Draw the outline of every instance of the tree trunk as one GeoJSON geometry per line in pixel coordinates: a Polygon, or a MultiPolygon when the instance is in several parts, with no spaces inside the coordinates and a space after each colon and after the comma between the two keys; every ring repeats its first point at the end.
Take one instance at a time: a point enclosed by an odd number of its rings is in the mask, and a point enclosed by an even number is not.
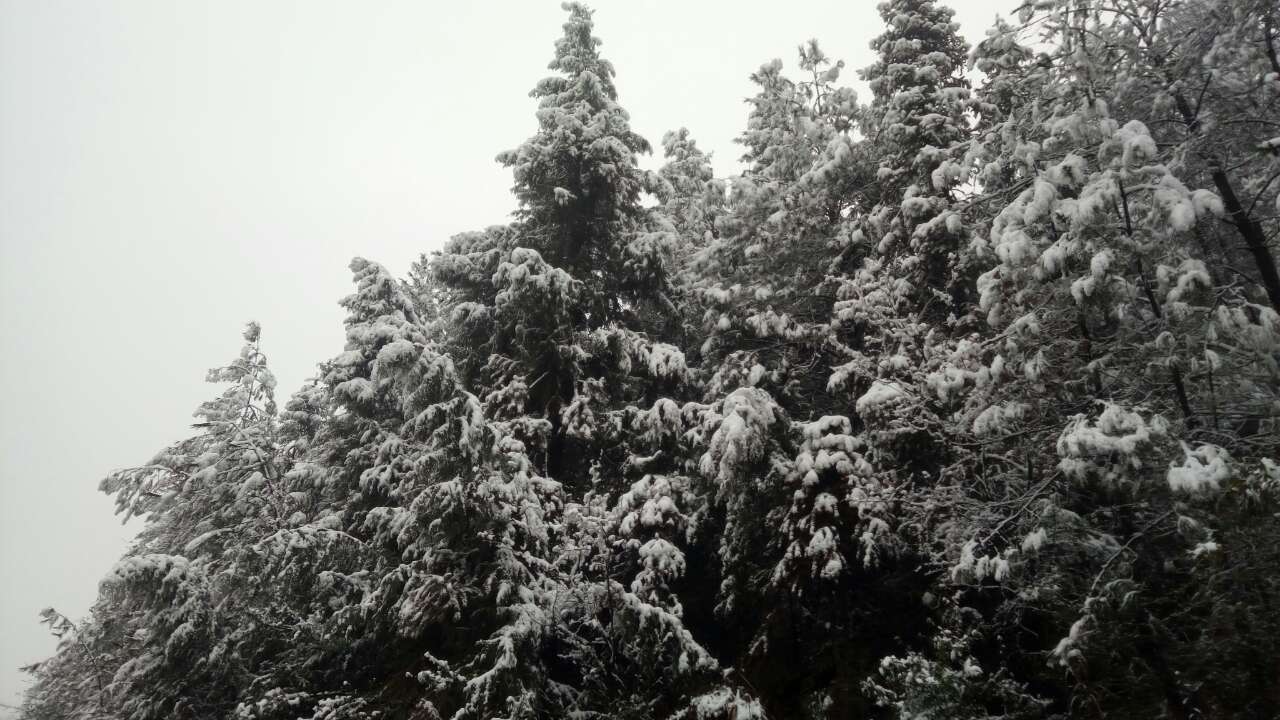
{"type": "MultiPolygon", "coordinates": [[[[1266,243],[1266,238],[1259,223],[1246,210],[1236,195],[1224,169],[1216,159],[1211,159],[1211,176],[1217,189],[1223,200],[1225,209],[1231,218],[1231,223],[1238,231],[1252,255],[1271,306],[1280,314],[1280,278],[1275,259],[1266,243]]],[[[1175,102],[1187,126],[1189,133],[1196,133],[1200,127],[1197,112],[1193,111],[1185,97],[1179,92],[1174,95],[1175,102]]]]}
{"type": "Polygon", "coordinates": [[[1224,170],[1216,166],[1212,174],[1215,185],[1222,197],[1226,211],[1230,214],[1232,223],[1237,229],[1254,258],[1255,263],[1273,309],[1280,314],[1280,278],[1275,259],[1267,245],[1265,236],[1260,225],[1244,208],[1237,197],[1224,170]]]}

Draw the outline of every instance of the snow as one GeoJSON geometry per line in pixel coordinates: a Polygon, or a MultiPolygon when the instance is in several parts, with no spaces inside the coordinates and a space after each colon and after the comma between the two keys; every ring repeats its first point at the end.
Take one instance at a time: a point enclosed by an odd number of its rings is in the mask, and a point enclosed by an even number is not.
{"type": "Polygon", "coordinates": [[[886,406],[899,403],[906,399],[906,394],[898,384],[888,381],[876,380],[866,392],[856,400],[855,407],[858,413],[863,415],[881,411],[886,406]]]}
{"type": "Polygon", "coordinates": [[[1047,533],[1044,527],[1039,527],[1026,536],[1021,544],[1021,548],[1024,553],[1031,553],[1038,552],[1043,546],[1047,539],[1047,533]]]}
{"type": "Polygon", "coordinates": [[[1057,190],[1053,184],[1044,180],[1037,179],[1031,190],[1021,196],[1023,208],[1023,222],[1027,225],[1032,225],[1048,217],[1052,213],[1053,205],[1057,198],[1057,190]]]}
{"type": "Polygon", "coordinates": [[[931,181],[934,189],[938,191],[944,191],[960,181],[964,173],[963,167],[959,164],[952,161],[948,160],[941,163],[931,174],[931,181]]]}
{"type": "Polygon", "coordinates": [[[1183,183],[1171,174],[1165,173],[1156,185],[1153,194],[1154,201],[1166,210],[1170,227],[1177,232],[1186,232],[1194,226],[1198,216],[1204,214],[1200,207],[1204,205],[1210,210],[1215,202],[1220,209],[1221,203],[1216,196],[1207,191],[1197,191],[1198,195],[1189,193],[1183,183]]]}
{"type": "Polygon", "coordinates": [[[135,582],[151,577],[157,577],[163,584],[179,583],[185,580],[190,569],[190,562],[186,557],[156,553],[147,554],[127,556],[116,564],[101,582],[106,585],[117,585],[135,582]]]}
{"type": "Polygon", "coordinates": [[[757,700],[743,694],[739,690],[729,687],[721,687],[696,697],[691,703],[688,717],[692,720],[719,720],[723,718],[732,718],[736,720],[766,720],[767,716],[763,707],[757,700]]]}
{"type": "Polygon", "coordinates": [[[1094,254],[1090,262],[1090,271],[1093,277],[1098,278],[1105,277],[1109,270],[1114,258],[1113,252],[1109,249],[1103,249],[1094,254]]]}
{"type": "Polygon", "coordinates": [[[1122,153],[1121,157],[1124,165],[1128,166],[1154,159],[1157,155],[1156,145],[1147,128],[1143,123],[1137,120],[1131,120],[1116,131],[1114,139],[1120,143],[1122,153]]]}
{"type": "Polygon", "coordinates": [[[1220,491],[1222,482],[1230,478],[1229,456],[1222,449],[1214,445],[1204,444],[1192,449],[1183,443],[1184,460],[1181,465],[1171,465],[1166,477],[1172,491],[1193,494],[1205,494],[1220,491]]]}
{"type": "Polygon", "coordinates": [[[684,554],[673,544],[662,538],[656,538],[648,541],[642,545],[639,551],[640,560],[645,569],[667,578],[674,578],[682,576],[685,571],[685,563],[684,554]]]}
{"type": "Polygon", "coordinates": [[[662,343],[655,343],[648,346],[644,354],[648,369],[651,375],[656,378],[682,380],[686,378],[687,370],[684,354],[674,346],[662,343]]]}
{"type": "Polygon", "coordinates": [[[979,541],[971,539],[962,546],[960,556],[950,569],[951,578],[958,582],[976,582],[989,578],[998,582],[1003,582],[1009,578],[1013,568],[1010,559],[1016,551],[1010,548],[1004,554],[978,555],[979,541]]]}
{"type": "Polygon", "coordinates": [[[641,530],[668,527],[677,529],[682,526],[684,519],[678,508],[674,498],[679,494],[681,481],[661,475],[646,475],[633,484],[630,489],[619,498],[614,513],[622,518],[619,527],[619,532],[625,536],[633,536],[641,530]]]}
{"type": "Polygon", "coordinates": [[[1212,286],[1211,278],[1203,261],[1196,259],[1187,259],[1182,261],[1176,270],[1170,271],[1163,265],[1158,271],[1158,275],[1163,275],[1162,280],[1167,283],[1172,279],[1172,285],[1166,296],[1166,302],[1171,303],[1182,301],[1196,286],[1207,288],[1212,286]]]}
{"type": "Polygon", "coordinates": [[[1118,480],[1125,465],[1138,469],[1143,465],[1141,453],[1167,434],[1168,424],[1158,413],[1147,419],[1140,412],[1115,403],[1103,401],[1104,410],[1093,420],[1082,414],[1075,415],[1063,431],[1057,442],[1057,450],[1060,457],[1059,468],[1068,476],[1083,480],[1093,470],[1103,471],[1105,480],[1118,480]],[[1111,467],[1111,458],[1117,459],[1119,467],[1111,467]]]}
{"type": "Polygon", "coordinates": [[[1085,637],[1089,616],[1087,615],[1076,620],[1071,626],[1067,636],[1059,641],[1050,655],[1056,663],[1064,667],[1068,666],[1072,660],[1081,657],[1080,647],[1085,637]]]}
{"type": "Polygon", "coordinates": [[[700,464],[703,473],[717,478],[721,482],[726,482],[736,477],[739,469],[762,458],[765,448],[765,438],[776,421],[775,405],[768,393],[756,388],[740,388],[726,397],[722,404],[722,415],[719,424],[711,438],[708,451],[703,455],[700,464]]]}
{"type": "Polygon", "coordinates": [[[1029,408],[1027,404],[1019,402],[1014,402],[1004,405],[993,405],[984,409],[973,421],[972,430],[977,437],[988,437],[1004,431],[1024,418],[1029,408]]]}
{"type": "Polygon", "coordinates": [[[411,342],[402,338],[398,338],[382,347],[378,352],[376,362],[380,365],[387,365],[391,366],[402,365],[412,362],[420,355],[420,349],[411,342]]]}
{"type": "MultiPolygon", "coordinates": [[[[749,677],[781,659],[788,617],[811,623],[812,653],[843,658],[844,629],[877,617],[881,600],[926,595],[933,655],[883,659],[882,668],[918,667],[916,692],[884,680],[903,717],[943,716],[952,708],[905,709],[948,693],[1001,702],[1014,680],[999,657],[970,658],[969,642],[1007,639],[1009,612],[973,613],[974,583],[988,599],[1070,623],[1062,608],[1086,607],[1050,659],[1067,665],[1086,650],[1095,584],[1109,603],[1161,561],[1200,572],[1224,561],[1210,528],[1262,522],[1234,501],[1265,509],[1280,481],[1280,466],[1265,458],[1268,426],[1241,425],[1273,414],[1280,317],[1221,248],[1238,240],[1212,190],[1182,133],[1160,125],[1161,147],[1130,112],[1151,107],[1143,83],[1125,85],[1137,97],[1116,97],[1111,78],[1086,46],[1047,63],[1008,44],[972,103],[958,76],[959,46],[932,53],[927,33],[947,33],[949,10],[897,0],[885,4],[924,9],[895,17],[869,78],[876,104],[860,107],[818,67],[794,83],[766,64],[745,137],[748,176],[719,181],[689,140],[670,146],[686,166],[646,176],[634,166],[639,140],[615,101],[611,66],[596,56],[588,11],[575,5],[552,67],[564,72],[537,85],[539,132],[502,161],[513,167],[521,209],[514,224],[457,237],[403,283],[369,260],[353,261],[359,291],[347,299],[347,346],[276,432],[274,414],[229,441],[217,422],[164,459],[163,480],[129,475],[106,486],[156,508],[149,545],[115,566],[104,587],[200,596],[213,628],[243,629],[245,650],[320,640],[357,647],[372,622],[388,646],[356,690],[302,696],[250,686],[259,715],[341,717],[378,713],[390,662],[438,630],[457,635],[448,663],[424,656],[410,668],[426,693],[465,703],[459,718],[530,714],[532,708],[597,715],[595,681],[572,687],[548,680],[548,646],[564,679],[598,678],[635,662],[654,674],[632,696],[677,718],[764,717],[749,677]],[[696,642],[743,618],[766,619],[724,650],[726,664],[750,659],[748,669],[723,668],[696,642]],[[1182,369],[1198,421],[1177,420],[1169,368],[1182,369]],[[254,592],[224,597],[223,572],[249,571],[254,592]],[[922,586],[902,596],[880,585],[915,567],[922,586]],[[565,233],[565,221],[589,205],[600,211],[587,233],[565,233]],[[873,208],[856,203],[873,172],[881,181],[873,208]],[[1178,512],[1181,544],[1152,522],[1178,512]],[[1154,275],[1157,318],[1136,283],[1154,275]],[[688,618],[680,603],[705,590],[688,618]]],[[[182,654],[204,625],[138,614],[136,642],[182,654]]],[[[837,716],[876,680],[833,690],[820,677],[795,711],[837,716]]],[[[220,418],[270,381],[266,372],[229,378],[237,386],[205,411],[220,418]]],[[[1023,679],[1058,695],[1069,691],[1072,677],[1030,669],[1023,679]]],[[[309,676],[276,657],[263,657],[264,684],[309,676]]],[[[1231,169],[1248,198],[1270,192],[1255,167],[1231,169]]]]}
{"type": "Polygon", "coordinates": [[[186,544],[183,549],[188,554],[193,552],[206,542],[211,539],[229,531],[231,528],[218,528],[201,534],[186,544]]]}
{"type": "Polygon", "coordinates": [[[824,557],[836,551],[837,547],[837,539],[833,530],[831,527],[820,527],[812,536],[806,548],[806,554],[812,557],[824,557]]]}
{"type": "Polygon", "coordinates": [[[839,503],[836,497],[826,492],[820,494],[815,498],[813,506],[813,513],[819,514],[835,516],[838,512],[839,503]]]}
{"type": "Polygon", "coordinates": [[[1191,198],[1197,217],[1204,217],[1210,215],[1217,217],[1223,217],[1225,213],[1224,205],[1220,197],[1212,191],[1204,189],[1197,189],[1192,194],[1191,198]]]}
{"type": "Polygon", "coordinates": [[[1199,558],[1205,555],[1216,553],[1219,549],[1219,545],[1213,540],[1197,543],[1197,545],[1188,552],[1194,558],[1199,558]]]}

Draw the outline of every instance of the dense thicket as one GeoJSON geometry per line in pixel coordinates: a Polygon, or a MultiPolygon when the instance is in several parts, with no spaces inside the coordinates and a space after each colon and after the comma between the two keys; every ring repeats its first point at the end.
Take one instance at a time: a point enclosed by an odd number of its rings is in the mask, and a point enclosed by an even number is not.
{"type": "Polygon", "coordinates": [[[456,236],[399,280],[370,260],[353,260],[345,347],[279,410],[254,324],[240,356],[208,378],[229,388],[197,410],[197,434],[102,482],[123,513],[146,515],[145,530],[104,581],[91,615],[79,623],[47,610],[61,648],[33,671],[25,718],[207,718],[344,720],[358,718],[1274,718],[1280,713],[1280,287],[1274,252],[1280,217],[1280,11],[1269,0],[1045,0],[1027,5],[970,51],[946,7],[931,0],[888,0],[863,104],[815,42],[800,47],[798,80],[775,59],[755,72],[741,175],[721,179],[685,129],[663,137],[664,167],[647,173],[636,162],[650,146],[630,128],[586,8],[572,3],[547,79],[536,86],[538,132],[498,160],[512,169],[519,206],[514,222],[456,236]]]}

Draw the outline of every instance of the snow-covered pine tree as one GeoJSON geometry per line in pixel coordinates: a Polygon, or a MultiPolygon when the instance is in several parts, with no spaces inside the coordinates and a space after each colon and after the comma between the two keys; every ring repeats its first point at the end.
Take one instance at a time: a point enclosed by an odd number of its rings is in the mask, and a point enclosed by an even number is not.
{"type": "Polygon", "coordinates": [[[886,519],[885,489],[861,456],[866,447],[854,437],[849,402],[843,392],[828,393],[825,371],[844,359],[844,346],[833,333],[831,309],[837,284],[831,277],[849,262],[848,237],[875,201],[875,160],[869,145],[852,134],[863,114],[850,90],[836,85],[840,69],[812,41],[799,49],[804,81],[787,79],[778,60],[765,65],[752,77],[760,87],[743,137],[747,172],[732,181],[729,211],[718,216],[715,233],[683,277],[704,307],[704,340],[699,355],[708,380],[703,405],[685,407],[691,419],[685,436],[694,440],[709,503],[691,518],[698,546],[715,550],[708,567],[706,550],[698,549],[696,575],[720,578],[715,613],[706,608],[710,586],[684,603],[700,626],[717,625],[717,649],[739,666],[770,712],[801,717],[838,716],[870,709],[857,684],[883,654],[899,647],[899,639],[882,633],[868,617],[916,613],[909,572],[896,576],[894,544],[886,519]]]}
{"type": "Polygon", "coordinates": [[[715,177],[710,156],[701,150],[685,128],[666,133],[663,138],[665,163],[657,173],[658,182],[653,192],[662,204],[655,215],[658,223],[670,223],[674,234],[671,256],[670,306],[666,308],[680,344],[689,354],[691,364],[700,358],[701,317],[698,286],[700,278],[694,261],[709,245],[717,241],[722,231],[721,223],[730,211],[728,181],[715,177]]]}
{"type": "MultiPolygon", "coordinates": [[[[879,59],[861,73],[874,93],[863,130],[879,150],[879,168],[876,176],[880,191],[879,204],[871,210],[861,241],[873,243],[883,262],[893,262],[895,274],[912,283],[919,303],[957,286],[955,255],[964,238],[963,224],[950,207],[955,189],[969,178],[961,162],[970,136],[968,117],[969,83],[963,74],[968,48],[960,36],[951,9],[933,0],[890,0],[877,6],[887,29],[870,43],[879,59]]],[[[948,313],[963,314],[962,297],[948,303],[944,293],[937,302],[943,307],[927,315],[932,320],[946,320],[948,313]]]]}
{"type": "Polygon", "coordinates": [[[966,46],[958,34],[951,10],[930,0],[893,0],[878,6],[887,29],[871,43],[880,58],[862,73],[875,93],[863,128],[879,159],[877,203],[858,218],[844,249],[848,259],[832,315],[845,357],[829,376],[829,387],[853,399],[855,426],[868,447],[866,458],[882,486],[899,495],[932,485],[947,466],[949,452],[936,410],[919,391],[924,376],[960,334],[970,329],[971,294],[967,280],[973,273],[962,252],[969,232],[959,197],[969,178],[968,82],[962,75],[966,46]]]}
{"type": "Polygon", "coordinates": [[[257,526],[282,522],[284,510],[274,396],[275,381],[259,348],[260,327],[252,322],[244,333],[245,344],[235,362],[209,371],[207,381],[231,384],[218,398],[202,404],[194,413],[198,421],[193,426],[203,432],[165,449],[147,465],[114,473],[102,481],[100,490],[115,496],[117,510],[126,520],[136,515],[148,516],[136,549],[140,552],[177,553],[193,543],[196,547],[208,545],[204,552],[217,555],[227,533],[262,532],[257,526]]]}
{"type": "Polygon", "coordinates": [[[356,259],[345,347],[277,413],[254,325],[239,359],[209,376],[231,387],[199,409],[199,434],[104,482],[123,510],[148,516],[140,541],[110,573],[89,619],[79,622],[45,611],[61,649],[37,667],[23,717],[323,720],[450,718],[836,718],[1275,717],[1277,648],[1280,336],[1273,253],[1280,168],[1273,119],[1280,90],[1278,11],[1264,0],[1050,0],[1024,5],[1017,25],[999,21],[970,58],[986,79],[971,96],[959,71],[965,53],[948,10],[928,0],[886,1],[869,108],[859,107],[815,42],[801,48],[801,82],[771,62],[756,73],[742,177],[721,182],[685,131],[664,138],[668,164],[653,175],[636,168],[646,143],[631,131],[586,8],[572,3],[548,78],[536,87],[538,132],[501,159],[516,174],[517,221],[456,237],[399,281],[378,264],[356,259]]]}
{"type": "Polygon", "coordinates": [[[813,40],[798,50],[805,79],[797,82],[784,75],[780,59],[765,64],[751,77],[760,89],[750,100],[748,128],[738,140],[745,148],[746,172],[730,181],[730,212],[718,215],[716,237],[692,259],[696,275],[690,281],[704,310],[700,354],[708,372],[708,390],[717,400],[742,386],[763,387],[799,416],[823,413],[822,381],[810,369],[830,365],[829,312],[835,289],[829,279],[833,264],[838,260],[842,222],[862,209],[860,192],[873,181],[866,156],[851,134],[859,116],[855,95],[849,88],[836,85],[843,62],[833,63],[813,40]]]}
{"type": "Polygon", "coordinates": [[[311,707],[331,718],[365,717],[370,713],[452,713],[464,710],[485,716],[542,691],[509,662],[510,643],[530,640],[516,637],[504,616],[525,613],[537,574],[530,565],[542,562],[547,540],[542,518],[544,501],[555,503],[556,486],[533,473],[522,445],[485,420],[478,398],[462,389],[450,359],[440,353],[431,327],[424,325],[406,288],[378,264],[357,258],[352,264],[358,291],[343,302],[349,311],[347,351],[325,365],[321,383],[304,389],[290,403],[288,416],[307,445],[290,477],[302,506],[286,528],[262,544],[270,572],[279,577],[319,576],[312,594],[326,605],[307,618],[317,630],[292,666],[319,666],[308,678],[282,678],[239,709],[244,717],[273,718],[290,708],[311,707]]]}
{"type": "Polygon", "coordinates": [[[513,170],[519,207],[514,225],[454,237],[430,265],[452,308],[447,331],[469,384],[496,416],[520,422],[531,446],[546,450],[536,458],[552,476],[580,490],[590,486],[591,455],[584,442],[601,387],[613,401],[635,393],[634,383],[601,384],[607,373],[625,378],[647,342],[636,334],[663,324],[658,316],[670,307],[665,291],[671,233],[653,225],[640,202],[641,193],[657,183],[637,166],[637,153],[649,151],[649,144],[630,129],[627,114],[618,104],[612,65],[600,56],[589,10],[575,2],[564,5],[570,16],[549,67],[558,73],[539,82],[531,94],[538,99],[538,132],[517,149],[499,154],[499,160],[513,170]]]}
{"type": "Polygon", "coordinates": [[[111,712],[114,706],[107,690],[115,670],[124,662],[123,656],[127,654],[127,639],[118,635],[109,639],[101,637],[102,630],[92,615],[78,624],[52,608],[46,608],[40,612],[41,621],[58,640],[56,653],[48,659],[19,668],[31,676],[35,682],[26,690],[19,716],[25,720],[108,720],[117,716],[111,712]]]}
{"type": "Polygon", "coordinates": [[[572,3],[550,68],[558,73],[540,82],[531,94],[539,100],[537,133],[517,149],[498,156],[514,172],[519,206],[513,225],[458,235],[427,264],[443,299],[443,333],[466,386],[481,399],[486,418],[527,447],[535,469],[564,486],[565,514],[551,531],[553,566],[542,570],[554,582],[537,597],[537,608],[553,620],[534,649],[549,669],[544,692],[519,712],[596,711],[627,718],[680,710],[717,665],[683,627],[671,587],[683,576],[681,508],[688,481],[676,459],[660,452],[670,407],[689,392],[692,381],[683,352],[665,340],[675,339],[668,285],[674,225],[641,206],[641,191],[663,189],[663,182],[637,168],[636,154],[650,147],[630,129],[626,112],[618,105],[612,66],[600,56],[589,9],[572,3]],[[662,507],[671,521],[654,521],[648,509],[662,507]]]}
{"type": "Polygon", "coordinates": [[[968,232],[959,208],[957,188],[969,178],[965,163],[968,146],[967,82],[962,75],[965,48],[948,9],[930,2],[903,1],[880,5],[887,30],[871,43],[881,59],[863,73],[874,91],[871,106],[858,115],[865,139],[856,146],[872,165],[850,211],[837,223],[839,260],[830,267],[839,277],[827,308],[829,357],[822,378],[829,411],[808,415],[787,478],[793,490],[792,507],[784,514],[789,543],[773,577],[801,595],[805,615],[846,630],[813,638],[838,678],[808,690],[816,708],[843,708],[835,712],[866,712],[869,702],[858,687],[862,678],[875,671],[881,657],[911,642],[926,609],[919,601],[928,576],[914,570],[919,537],[913,514],[902,512],[927,492],[947,466],[948,450],[936,412],[918,390],[925,371],[966,320],[968,304],[960,252],[968,232]],[[871,617],[894,618],[893,634],[879,634],[871,617]]]}
{"type": "Polygon", "coordinates": [[[48,714],[51,708],[80,703],[85,717],[101,716],[138,718],[226,716],[236,705],[239,689],[256,663],[280,637],[279,631],[258,621],[273,611],[270,598],[254,594],[241,564],[250,558],[254,544],[283,524],[287,503],[283,480],[288,462],[281,456],[273,395],[275,382],[259,348],[260,328],[250,323],[240,355],[229,365],[209,371],[208,381],[231,385],[218,398],[202,404],[196,411],[198,434],[167,448],[146,465],[117,472],[104,479],[100,489],[115,496],[118,512],[127,517],[144,514],[146,523],[132,547],[102,582],[100,597],[89,618],[78,627],[63,618],[53,628],[66,630],[59,656],[34,668],[38,683],[26,710],[33,718],[48,714]]]}
{"type": "Polygon", "coordinates": [[[718,219],[726,212],[727,184],[715,178],[710,155],[700,149],[685,127],[664,134],[662,145],[666,161],[657,174],[661,182],[654,190],[662,204],[662,215],[676,227],[681,236],[679,251],[686,252],[694,251],[719,236],[718,219]]]}
{"type": "MultiPolygon", "coordinates": [[[[1229,42],[1232,70],[1251,67],[1262,80],[1268,63],[1261,10],[1245,3],[1223,13],[1206,3],[1098,3],[1029,7],[1022,18],[1051,50],[1031,64],[1003,27],[988,51],[1006,56],[994,83],[1027,94],[1021,106],[1009,105],[999,129],[984,136],[991,228],[971,248],[996,260],[976,284],[989,331],[960,343],[926,383],[950,415],[948,433],[961,471],[940,487],[937,543],[951,566],[940,617],[951,637],[985,633],[985,652],[943,658],[928,671],[936,675],[976,668],[956,689],[974,696],[996,671],[1035,685],[1059,707],[1093,715],[1114,712],[1188,717],[1213,712],[1263,717],[1270,713],[1257,647],[1215,646],[1213,666],[1202,663],[1213,630],[1228,617],[1254,616],[1267,593],[1228,591],[1219,582],[1267,588],[1254,569],[1269,563],[1246,538],[1269,534],[1258,511],[1274,503],[1268,458],[1275,446],[1274,389],[1276,316],[1268,305],[1265,272],[1234,283],[1222,271],[1236,265],[1222,235],[1247,246],[1248,222],[1227,212],[1212,171],[1197,156],[1205,150],[1162,68],[1174,61],[1196,76],[1210,38],[1253,38],[1253,43],[1229,42]],[[1225,694],[1195,678],[1230,676],[1225,694]],[[1224,404],[1252,420],[1235,425],[1219,413],[1224,404]],[[1048,651],[1049,668],[1021,660],[1048,651]]],[[[1256,125],[1227,92],[1221,110],[1238,114],[1216,147],[1244,149],[1248,142],[1230,137],[1256,125]]],[[[1198,76],[1203,117],[1216,117],[1212,88],[1232,75],[1223,71],[1198,76]]],[[[1265,82],[1244,84],[1264,106],[1275,97],[1265,82]]],[[[911,686],[900,681],[895,697],[910,704],[911,686]]],[[[1266,165],[1248,162],[1236,168],[1246,173],[1266,165]]]]}

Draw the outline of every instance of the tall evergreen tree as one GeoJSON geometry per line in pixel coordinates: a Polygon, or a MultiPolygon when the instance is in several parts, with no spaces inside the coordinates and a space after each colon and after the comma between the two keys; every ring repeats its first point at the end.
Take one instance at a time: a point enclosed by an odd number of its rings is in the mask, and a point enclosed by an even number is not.
{"type": "MultiPolygon", "coordinates": [[[[917,712],[952,707],[965,695],[1005,703],[1018,694],[1027,713],[1037,704],[1016,688],[1036,687],[1055,709],[1075,715],[1266,716],[1273,711],[1256,652],[1228,642],[1215,649],[1213,671],[1195,660],[1220,622],[1251,615],[1267,603],[1270,581],[1254,580],[1259,592],[1222,592],[1212,577],[1242,578],[1267,562],[1249,550],[1221,555],[1234,531],[1253,538],[1268,534],[1253,512],[1272,503],[1268,464],[1253,453],[1274,443],[1259,379],[1274,367],[1275,317],[1267,306],[1265,272],[1237,285],[1221,273],[1231,251],[1219,243],[1225,233],[1248,242],[1249,221],[1226,211],[1215,177],[1192,159],[1202,141],[1178,106],[1178,85],[1162,69],[1179,58],[1199,68],[1208,48],[1193,41],[1231,36],[1231,70],[1200,84],[1205,118],[1233,106],[1234,98],[1220,106],[1210,90],[1239,71],[1264,73],[1268,63],[1262,14],[1246,2],[1218,15],[1205,3],[1115,5],[1103,2],[1028,9],[1022,20],[1041,31],[1051,50],[1033,62],[1015,45],[1014,28],[999,28],[985,51],[1007,59],[996,72],[997,93],[1016,87],[1026,101],[989,108],[1006,119],[984,138],[991,224],[972,249],[995,260],[975,285],[988,328],[981,337],[960,343],[925,383],[951,415],[947,430],[958,470],[934,500],[951,508],[936,524],[936,547],[950,568],[941,616],[951,653],[904,659],[891,700],[917,712]],[[914,691],[907,680],[914,674],[954,678],[947,693],[914,691]],[[1216,413],[1222,402],[1259,421],[1233,426],[1216,413]],[[1185,678],[1215,675],[1230,674],[1227,694],[1185,678]],[[1050,670],[1031,660],[1047,652],[1050,670]]],[[[1244,148],[1251,123],[1245,112],[1217,146],[1244,148]]],[[[1267,85],[1246,83],[1261,104],[1273,97],[1267,85]]],[[[1235,168],[1245,174],[1260,169],[1253,159],[1235,168]]]]}
{"type": "Polygon", "coordinates": [[[1277,715],[1277,504],[1280,500],[1280,323],[1273,285],[1279,160],[1272,116],[1280,97],[1277,13],[1265,0],[1048,0],[1023,6],[1017,23],[998,21],[968,60],[985,78],[971,94],[953,13],[932,0],[888,0],[863,107],[815,42],[801,46],[798,81],[772,61],[755,72],[741,176],[721,180],[685,130],[664,137],[665,165],[652,175],[637,168],[647,144],[631,130],[586,7],[572,3],[538,102],[536,134],[498,159],[513,171],[519,208],[514,222],[456,236],[399,280],[376,262],[354,259],[344,347],[279,410],[254,324],[239,357],[209,375],[228,389],[198,409],[197,434],[103,483],[122,513],[146,516],[140,538],[108,575],[88,619],[76,622],[50,609],[41,615],[59,640],[58,654],[35,667],[24,718],[314,720],[537,718],[1049,718],[1080,717],[1269,718],[1277,715]]]}

